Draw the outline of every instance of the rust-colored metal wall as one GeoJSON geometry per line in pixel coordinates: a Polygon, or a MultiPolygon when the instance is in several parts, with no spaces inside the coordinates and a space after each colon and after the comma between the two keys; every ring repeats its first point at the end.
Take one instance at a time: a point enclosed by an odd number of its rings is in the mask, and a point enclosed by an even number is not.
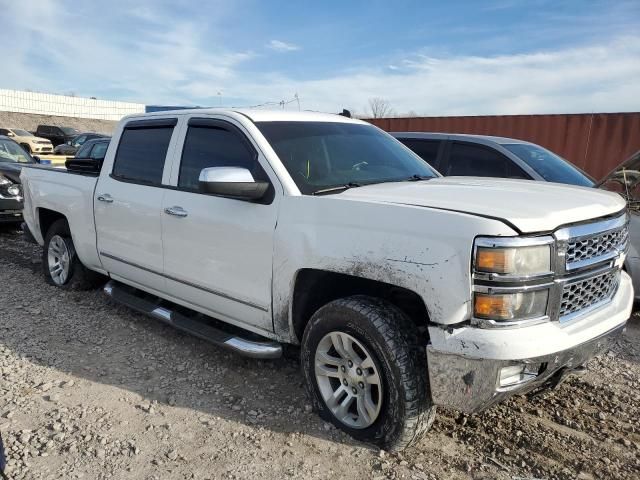
{"type": "Polygon", "coordinates": [[[456,117],[430,117],[367,119],[384,130],[397,132],[412,131],[458,133],[493,135],[520,139],[536,143],[557,153],[581,168],[598,180],[632,154],[640,149],[640,112],[627,113],[563,114],[545,115],[474,116],[456,117]]]}

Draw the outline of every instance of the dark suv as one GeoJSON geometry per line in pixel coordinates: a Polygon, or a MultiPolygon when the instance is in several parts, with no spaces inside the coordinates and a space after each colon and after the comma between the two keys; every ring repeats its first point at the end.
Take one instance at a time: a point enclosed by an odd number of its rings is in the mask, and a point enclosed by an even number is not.
{"type": "Polygon", "coordinates": [[[51,125],[39,125],[35,133],[39,137],[45,138],[51,141],[54,147],[68,142],[81,133],[77,129],[70,127],[63,127],[51,125]]]}

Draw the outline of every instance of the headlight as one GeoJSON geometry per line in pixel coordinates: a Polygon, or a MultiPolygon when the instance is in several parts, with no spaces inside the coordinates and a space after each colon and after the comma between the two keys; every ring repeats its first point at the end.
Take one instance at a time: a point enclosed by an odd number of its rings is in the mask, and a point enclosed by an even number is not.
{"type": "Polygon", "coordinates": [[[10,185],[14,182],[12,182],[4,176],[0,174],[0,186],[5,186],[10,185]]]}
{"type": "Polygon", "coordinates": [[[474,296],[474,318],[500,321],[517,321],[544,317],[546,314],[549,290],[547,289],[524,292],[491,294],[476,292],[474,296]]]}
{"type": "Polygon", "coordinates": [[[472,268],[474,284],[472,321],[476,324],[484,328],[507,327],[515,327],[548,320],[547,307],[554,274],[554,263],[552,259],[555,243],[552,236],[538,237],[478,237],[475,242],[472,268]]]}
{"type": "Polygon", "coordinates": [[[21,190],[20,185],[14,184],[7,188],[7,193],[12,196],[19,197],[17,196],[21,196],[21,190]]]}
{"type": "Polygon", "coordinates": [[[507,275],[517,277],[525,277],[551,274],[551,248],[552,240],[546,237],[529,239],[514,239],[506,238],[480,238],[476,240],[475,262],[474,271],[481,273],[507,275]]]}

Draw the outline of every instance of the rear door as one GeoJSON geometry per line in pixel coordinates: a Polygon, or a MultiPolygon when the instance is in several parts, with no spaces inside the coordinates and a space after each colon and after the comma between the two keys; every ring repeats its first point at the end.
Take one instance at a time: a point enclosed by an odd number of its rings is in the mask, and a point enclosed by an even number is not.
{"type": "Polygon", "coordinates": [[[183,127],[184,146],[181,155],[176,155],[171,182],[173,188],[166,191],[163,201],[162,223],[163,227],[164,269],[168,287],[173,295],[186,301],[197,309],[223,320],[249,328],[272,331],[271,298],[273,243],[279,197],[275,192],[276,179],[266,161],[238,123],[220,118],[200,118],[192,116],[183,127]],[[272,184],[264,201],[252,202],[199,193],[198,178],[202,168],[224,166],[248,168],[255,179],[268,181],[272,184]],[[180,212],[181,216],[168,213],[167,209],[180,212]]]}
{"type": "Polygon", "coordinates": [[[109,152],[96,188],[94,201],[98,251],[104,268],[115,278],[137,286],[164,291],[162,236],[161,219],[162,203],[171,163],[167,161],[173,151],[177,118],[157,118],[131,121],[125,125],[115,152],[109,152]]]}

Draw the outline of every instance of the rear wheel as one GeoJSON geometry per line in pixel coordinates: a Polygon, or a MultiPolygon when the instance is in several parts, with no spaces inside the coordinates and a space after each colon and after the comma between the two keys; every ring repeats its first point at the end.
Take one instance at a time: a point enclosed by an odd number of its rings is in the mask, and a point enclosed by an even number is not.
{"type": "Polygon", "coordinates": [[[103,276],[86,268],[77,256],[66,219],[60,219],[52,224],[45,237],[42,259],[43,274],[48,284],[63,288],[74,290],[87,290],[98,287],[104,280],[103,276]]]}
{"type": "Polygon", "coordinates": [[[396,307],[382,300],[363,296],[356,296],[331,302],[317,311],[306,327],[302,342],[301,360],[307,388],[315,408],[322,418],[360,440],[373,443],[390,451],[397,451],[417,442],[434,421],[435,411],[428,389],[425,348],[420,344],[414,324],[396,307]]]}

